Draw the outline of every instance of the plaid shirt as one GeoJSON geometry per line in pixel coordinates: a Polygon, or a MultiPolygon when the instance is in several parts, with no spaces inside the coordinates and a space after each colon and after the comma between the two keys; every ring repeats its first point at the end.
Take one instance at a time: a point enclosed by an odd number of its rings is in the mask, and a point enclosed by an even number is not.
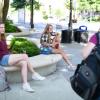
{"type": "Polygon", "coordinates": [[[53,39],[55,36],[55,34],[50,34],[52,33],[48,34],[42,34],[40,39],[40,43],[43,44],[44,42],[50,44],[52,44],[53,39]]]}
{"type": "Polygon", "coordinates": [[[50,43],[50,34],[42,34],[40,39],[40,43],[42,44],[45,43],[43,42],[50,43]]]}

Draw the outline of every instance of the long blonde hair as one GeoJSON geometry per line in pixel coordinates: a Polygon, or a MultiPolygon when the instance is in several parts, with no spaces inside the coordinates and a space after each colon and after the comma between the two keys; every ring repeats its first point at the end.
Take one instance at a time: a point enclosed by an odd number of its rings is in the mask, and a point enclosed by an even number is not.
{"type": "Polygon", "coordinates": [[[50,25],[52,24],[47,24],[43,32],[43,34],[48,34],[48,38],[49,44],[51,41],[51,33],[50,35],[49,28],[54,26],[50,25]]]}
{"type": "Polygon", "coordinates": [[[49,28],[54,26],[50,25],[52,24],[47,24],[43,32],[43,34],[45,34],[49,33],[49,28]]]}

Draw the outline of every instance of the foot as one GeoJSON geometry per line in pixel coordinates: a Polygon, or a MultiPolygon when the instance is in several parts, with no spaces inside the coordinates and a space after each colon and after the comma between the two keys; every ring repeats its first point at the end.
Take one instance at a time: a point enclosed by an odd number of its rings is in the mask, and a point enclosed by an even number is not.
{"type": "Polygon", "coordinates": [[[67,67],[69,71],[75,71],[76,67],[77,66],[72,65],[68,65],[67,67]]]}
{"type": "Polygon", "coordinates": [[[29,83],[24,83],[22,88],[24,89],[22,90],[32,93],[36,91],[34,90],[30,87],[29,83]]]}
{"type": "Polygon", "coordinates": [[[64,68],[59,71],[65,72],[68,72],[68,69],[64,68]]]}
{"type": "Polygon", "coordinates": [[[44,80],[46,78],[44,77],[39,74],[35,72],[32,76],[32,79],[35,80],[44,80]]]}

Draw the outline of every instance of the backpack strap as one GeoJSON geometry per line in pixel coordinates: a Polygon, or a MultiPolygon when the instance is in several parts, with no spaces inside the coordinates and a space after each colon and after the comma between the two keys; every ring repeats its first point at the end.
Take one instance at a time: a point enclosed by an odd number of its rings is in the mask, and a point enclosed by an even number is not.
{"type": "Polygon", "coordinates": [[[98,32],[96,33],[97,43],[97,47],[99,45],[100,47],[100,32],[98,32]]]}

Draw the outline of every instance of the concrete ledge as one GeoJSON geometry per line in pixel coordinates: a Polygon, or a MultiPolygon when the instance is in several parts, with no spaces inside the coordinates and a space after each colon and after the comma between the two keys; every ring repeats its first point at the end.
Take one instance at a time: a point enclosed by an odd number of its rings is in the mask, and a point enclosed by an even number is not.
{"type": "MultiPolygon", "coordinates": [[[[52,73],[56,70],[56,66],[57,62],[58,62],[62,59],[61,55],[57,54],[44,55],[42,54],[37,56],[31,57],[29,58],[30,62],[33,66],[33,67],[36,71],[42,75],[48,75],[52,73]]],[[[20,74],[21,76],[19,69],[20,71],[20,68],[15,66],[7,66],[9,67],[4,67],[5,71],[7,72],[8,80],[10,83],[21,82],[21,78],[20,74]]],[[[31,73],[28,73],[28,80],[31,80],[31,73]]]]}
{"type": "MultiPolygon", "coordinates": [[[[30,62],[35,70],[42,75],[47,75],[52,73],[56,70],[56,66],[57,62],[61,60],[62,58],[60,54],[52,54],[46,55],[40,54],[42,55],[39,55],[32,57],[29,58],[30,62]]],[[[13,83],[17,82],[21,82],[21,76],[20,71],[17,71],[21,69],[20,68],[15,66],[7,66],[9,67],[4,67],[8,75],[8,78],[9,82],[13,83]]],[[[31,38],[25,38],[27,39],[30,41],[31,41],[37,45],[39,48],[40,46],[40,40],[39,39],[31,38]]],[[[31,80],[31,75],[29,72],[28,77],[28,79],[31,80]]],[[[26,37],[22,37],[24,38],[26,37]]],[[[8,39],[9,41],[9,38],[8,39]]]]}
{"type": "Polygon", "coordinates": [[[31,41],[37,45],[39,48],[41,44],[40,43],[40,39],[32,38],[26,38],[27,40],[31,41]]]}
{"type": "Polygon", "coordinates": [[[22,31],[22,32],[10,33],[6,33],[7,35],[20,36],[27,36],[31,34],[34,34],[29,32],[30,31],[22,31]]]}

